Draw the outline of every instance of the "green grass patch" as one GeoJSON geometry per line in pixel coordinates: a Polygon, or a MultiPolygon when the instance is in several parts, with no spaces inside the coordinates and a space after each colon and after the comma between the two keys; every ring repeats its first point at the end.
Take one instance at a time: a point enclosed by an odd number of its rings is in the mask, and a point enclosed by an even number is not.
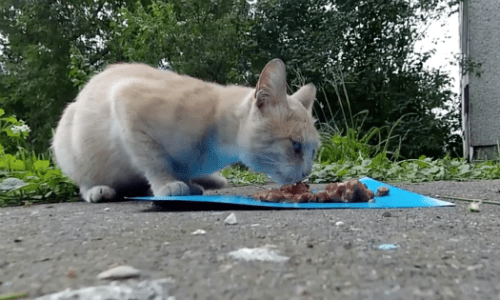
{"type": "Polygon", "coordinates": [[[346,160],[339,162],[333,162],[329,164],[315,164],[309,178],[310,183],[323,183],[361,177],[368,176],[380,181],[389,182],[411,182],[413,183],[444,180],[459,181],[481,180],[492,179],[500,179],[500,163],[492,161],[471,164],[462,159],[451,158],[447,157],[440,159],[435,159],[424,157],[399,161],[391,161],[381,154],[373,158],[360,158],[357,160],[346,160]]]}
{"type": "MultiPolygon", "coordinates": [[[[49,152],[37,155],[32,151],[28,150],[25,141],[30,130],[28,126],[21,121],[17,120],[14,116],[0,118],[0,207],[6,206],[25,205],[29,205],[35,203],[48,203],[74,201],[78,199],[78,187],[54,165],[53,158],[49,152]],[[10,150],[10,154],[5,152],[10,150]]],[[[0,109],[0,117],[5,113],[0,109]]]]}
{"type": "MultiPolygon", "coordinates": [[[[308,178],[310,183],[328,183],[367,176],[383,182],[394,183],[401,182],[414,183],[445,180],[454,181],[487,180],[496,179],[500,179],[500,162],[496,161],[487,161],[479,163],[469,163],[464,159],[460,159],[447,157],[440,159],[434,159],[423,156],[418,159],[410,159],[398,161],[393,161],[387,158],[386,154],[381,153],[372,158],[360,156],[356,159],[342,159],[336,162],[321,163],[317,161],[313,164],[313,168],[308,178]]],[[[266,175],[254,172],[245,168],[239,166],[226,168],[222,173],[228,180],[231,184],[238,185],[261,184],[265,183],[269,179],[266,175]],[[237,174],[237,176],[226,176],[229,174],[237,174]]]]}
{"type": "Polygon", "coordinates": [[[250,170],[241,164],[236,164],[226,168],[221,171],[221,175],[225,177],[232,184],[242,186],[253,184],[265,184],[268,180],[268,176],[262,173],[257,173],[250,170]]]}

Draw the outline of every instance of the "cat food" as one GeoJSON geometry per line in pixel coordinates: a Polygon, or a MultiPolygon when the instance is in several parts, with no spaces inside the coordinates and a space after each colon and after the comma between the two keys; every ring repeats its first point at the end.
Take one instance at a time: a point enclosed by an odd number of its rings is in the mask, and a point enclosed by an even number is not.
{"type": "Polygon", "coordinates": [[[288,200],[288,202],[312,202],[316,200],[316,196],[309,191],[309,185],[301,182],[294,185],[287,185],[283,186],[279,189],[261,191],[254,194],[252,197],[262,201],[273,202],[278,202],[281,200],[288,200]]]}
{"type": "Polygon", "coordinates": [[[272,202],[281,202],[279,201],[296,203],[313,202],[337,202],[341,203],[350,202],[367,202],[374,197],[374,192],[368,189],[365,184],[356,179],[352,179],[339,183],[331,183],[327,185],[324,191],[313,194],[309,189],[309,185],[301,182],[294,185],[286,185],[281,187],[280,189],[261,191],[254,194],[253,198],[263,201],[272,202]]]}
{"type": "Polygon", "coordinates": [[[389,188],[386,186],[382,186],[377,189],[376,197],[377,196],[385,196],[389,194],[389,188]]]}

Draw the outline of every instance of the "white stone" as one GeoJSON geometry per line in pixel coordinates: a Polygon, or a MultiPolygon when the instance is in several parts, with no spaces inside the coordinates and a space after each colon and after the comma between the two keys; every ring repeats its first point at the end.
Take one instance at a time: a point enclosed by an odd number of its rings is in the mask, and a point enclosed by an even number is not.
{"type": "Polygon", "coordinates": [[[233,225],[237,224],[237,220],[235,215],[236,214],[232,213],[225,219],[224,223],[228,225],[233,225]]]}
{"type": "Polygon", "coordinates": [[[111,208],[108,207],[104,208],[104,211],[109,211],[110,209],[111,208]]]}
{"type": "Polygon", "coordinates": [[[340,221],[338,221],[338,223],[337,221],[335,225],[338,226],[343,226],[344,224],[344,222],[340,221]]]}
{"type": "Polygon", "coordinates": [[[474,212],[478,212],[480,211],[480,207],[481,201],[479,202],[474,202],[470,204],[468,208],[469,208],[469,211],[474,212]]]}
{"type": "Polygon", "coordinates": [[[36,300],[67,300],[71,299],[88,300],[135,300],[140,299],[163,300],[175,300],[175,297],[169,295],[169,289],[174,288],[175,283],[168,279],[160,279],[156,280],[150,280],[131,285],[130,283],[124,284],[108,285],[89,287],[77,290],[68,290],[36,298],[36,300]]]}
{"type": "Polygon", "coordinates": [[[290,258],[284,256],[278,255],[275,251],[264,248],[242,248],[235,251],[230,252],[229,255],[230,256],[237,259],[242,259],[247,261],[256,260],[262,261],[281,262],[286,261],[290,258]]]}
{"type": "Polygon", "coordinates": [[[201,235],[206,234],[206,231],[202,229],[198,229],[196,230],[190,234],[194,235],[201,235]]]}
{"type": "Polygon", "coordinates": [[[469,271],[473,271],[483,268],[483,265],[482,264],[478,264],[476,265],[468,266],[467,269],[469,271]]]}
{"type": "Polygon", "coordinates": [[[130,266],[129,266],[123,265],[125,266],[119,266],[100,273],[97,277],[99,279],[124,279],[128,278],[139,277],[140,275],[140,271],[130,266]]]}

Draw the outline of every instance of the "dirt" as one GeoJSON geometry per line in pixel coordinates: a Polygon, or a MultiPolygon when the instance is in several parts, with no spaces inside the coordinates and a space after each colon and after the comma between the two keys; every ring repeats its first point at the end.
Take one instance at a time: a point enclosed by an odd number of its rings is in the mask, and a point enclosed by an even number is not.
{"type": "MultiPolygon", "coordinates": [[[[80,202],[0,209],[0,294],[28,291],[31,298],[71,288],[75,289],[110,283],[96,278],[99,273],[118,265],[129,265],[142,271],[142,277],[125,281],[131,283],[149,279],[169,278],[174,284],[169,293],[177,299],[495,299],[500,296],[500,221],[500,205],[481,204],[479,214],[467,211],[468,203],[444,199],[458,205],[450,208],[395,209],[281,210],[213,210],[188,206],[167,210],[156,209],[148,202],[128,202],[93,204],[80,202]],[[289,259],[281,263],[237,260],[227,254],[244,247],[252,248],[275,244],[274,250],[289,259]],[[224,225],[224,219],[231,213],[235,213],[238,223],[234,225],[224,225]],[[395,244],[396,250],[379,250],[380,244],[395,244]],[[191,235],[197,229],[206,230],[205,234],[191,235]]],[[[479,181],[475,182],[437,182],[414,185],[398,185],[406,189],[432,196],[441,195],[500,200],[500,181],[479,181]]],[[[251,186],[219,190],[218,194],[250,195],[263,187],[251,186]]],[[[314,189],[323,189],[325,185],[310,185],[314,189]]],[[[272,184],[265,187],[277,188],[272,184]]]]}

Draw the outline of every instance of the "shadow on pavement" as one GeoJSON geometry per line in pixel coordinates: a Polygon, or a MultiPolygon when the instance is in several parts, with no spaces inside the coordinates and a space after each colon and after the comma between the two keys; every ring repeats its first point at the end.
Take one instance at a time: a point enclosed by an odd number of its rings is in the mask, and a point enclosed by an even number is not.
{"type": "Polygon", "coordinates": [[[267,210],[283,210],[278,208],[273,208],[253,206],[231,204],[215,203],[192,202],[180,201],[170,201],[166,202],[160,201],[153,201],[151,207],[141,211],[144,212],[169,212],[192,211],[215,211],[236,210],[243,211],[254,210],[258,211],[267,210]]]}

